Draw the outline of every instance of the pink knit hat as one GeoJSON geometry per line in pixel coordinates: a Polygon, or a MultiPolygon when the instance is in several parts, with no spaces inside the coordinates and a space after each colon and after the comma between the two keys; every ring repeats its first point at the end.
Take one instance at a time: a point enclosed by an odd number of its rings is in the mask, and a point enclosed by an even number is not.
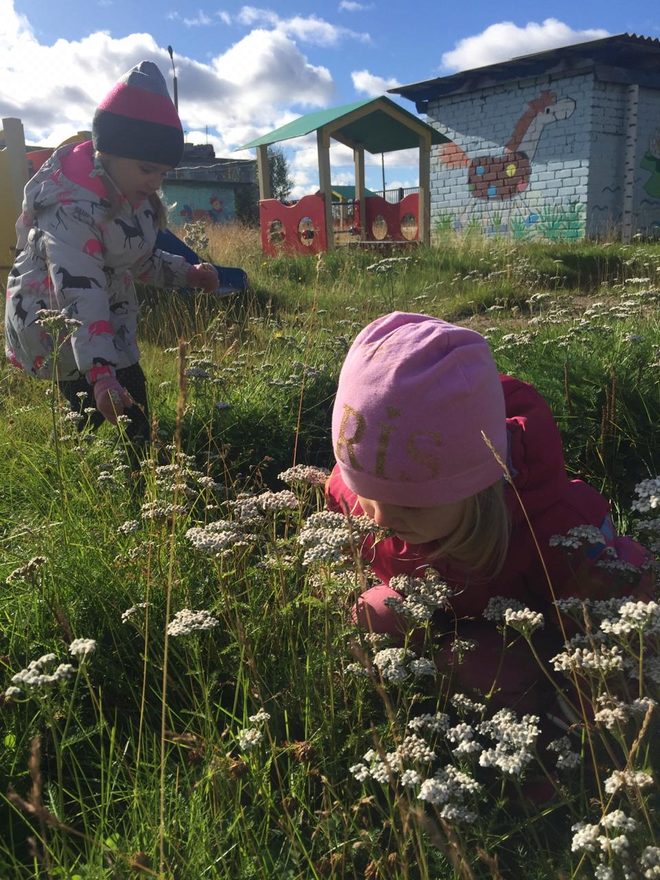
{"type": "Polygon", "coordinates": [[[93,121],[93,143],[96,150],[121,157],[175,166],[179,163],[183,154],[184,140],[181,122],[174,104],[169,95],[164,77],[155,63],[148,61],[142,61],[122,76],[97,107],[93,121]]]}
{"type": "Polygon", "coordinates": [[[400,506],[429,507],[463,500],[494,484],[504,473],[483,438],[482,431],[505,462],[508,454],[504,398],[498,371],[486,340],[478,332],[423,315],[395,312],[374,321],[361,331],[349,350],[341,370],[332,421],[333,447],[345,485],[362,497],[400,506]]]}

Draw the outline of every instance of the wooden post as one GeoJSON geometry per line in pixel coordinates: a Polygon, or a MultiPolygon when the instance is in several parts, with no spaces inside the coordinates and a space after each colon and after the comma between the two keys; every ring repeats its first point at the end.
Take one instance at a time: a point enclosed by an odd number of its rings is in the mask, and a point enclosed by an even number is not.
{"type": "Polygon", "coordinates": [[[364,151],[364,147],[355,147],[354,152],[355,182],[355,200],[358,205],[360,223],[359,224],[359,231],[360,241],[366,240],[366,208],[365,185],[365,174],[364,151]]]}
{"type": "Polygon", "coordinates": [[[430,134],[424,134],[420,136],[419,159],[419,202],[418,235],[419,241],[428,246],[430,245],[430,166],[431,138],[430,134]]]}
{"type": "Polygon", "coordinates": [[[270,183],[270,171],[267,145],[262,145],[257,147],[257,171],[259,190],[259,194],[260,200],[270,199],[272,195],[270,183]]]}
{"type": "Polygon", "coordinates": [[[28,179],[28,167],[23,127],[21,121],[15,118],[3,118],[1,135],[4,142],[4,149],[0,150],[0,268],[9,269],[13,263],[16,240],[15,224],[22,209],[23,191],[28,179]]]}
{"type": "Polygon", "coordinates": [[[332,200],[331,171],[329,151],[329,137],[323,128],[317,129],[317,144],[319,175],[319,188],[324,197],[325,203],[325,216],[327,243],[327,251],[333,251],[335,246],[332,210],[332,200]]]}

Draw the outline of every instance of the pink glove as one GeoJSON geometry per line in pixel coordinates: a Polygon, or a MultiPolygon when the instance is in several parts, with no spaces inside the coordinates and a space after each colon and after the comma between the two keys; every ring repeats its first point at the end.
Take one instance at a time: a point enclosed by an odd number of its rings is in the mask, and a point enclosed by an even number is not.
{"type": "Polygon", "coordinates": [[[92,385],[97,409],[110,424],[117,425],[117,416],[123,414],[125,408],[134,404],[133,398],[119,382],[114,375],[107,374],[102,376],[92,385]]]}
{"type": "Polygon", "coordinates": [[[209,293],[216,291],[219,285],[219,280],[218,273],[214,266],[209,263],[201,263],[196,265],[191,266],[186,277],[186,281],[190,286],[201,289],[209,293]]]}

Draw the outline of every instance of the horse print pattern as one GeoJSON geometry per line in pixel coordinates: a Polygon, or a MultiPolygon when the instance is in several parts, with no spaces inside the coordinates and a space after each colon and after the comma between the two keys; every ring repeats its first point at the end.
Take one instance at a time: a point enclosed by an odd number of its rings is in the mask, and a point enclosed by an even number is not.
{"type": "Polygon", "coordinates": [[[57,365],[59,381],[77,380],[99,365],[125,369],[140,360],[136,337],[138,307],[134,279],[161,287],[185,287],[189,265],[182,256],[169,254],[155,248],[157,231],[153,209],[148,201],[135,208],[123,201],[118,214],[108,217],[110,202],[100,179],[94,175],[94,155],[91,141],[74,151],[74,145],[61,146],[26,185],[22,214],[17,223],[17,256],[8,278],[6,312],[6,351],[11,363],[38,377],[51,377],[53,366],[51,336],[39,325],[37,312],[44,308],[62,311],[81,322],[81,326],[58,346],[57,365]]]}

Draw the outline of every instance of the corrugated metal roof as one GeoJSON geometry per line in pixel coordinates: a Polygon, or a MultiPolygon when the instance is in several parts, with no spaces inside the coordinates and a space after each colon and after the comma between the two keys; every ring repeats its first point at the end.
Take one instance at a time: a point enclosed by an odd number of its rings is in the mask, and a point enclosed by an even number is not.
{"type": "Polygon", "coordinates": [[[628,79],[653,84],[657,81],[660,64],[660,39],[624,33],[618,35],[571,45],[513,58],[506,61],[464,71],[451,75],[399,86],[388,91],[417,102],[418,112],[426,112],[424,103],[431,99],[454,93],[473,91],[503,82],[550,73],[568,75],[585,72],[599,65],[635,72],[628,79]]]}
{"type": "Polygon", "coordinates": [[[238,148],[239,150],[268,145],[309,134],[314,131],[327,127],[330,134],[339,136],[340,140],[353,146],[361,146],[369,153],[380,153],[419,147],[419,131],[428,128],[433,144],[444,143],[449,139],[424,121],[385,96],[381,96],[307,114],[267,134],[261,136],[238,148]]]}

